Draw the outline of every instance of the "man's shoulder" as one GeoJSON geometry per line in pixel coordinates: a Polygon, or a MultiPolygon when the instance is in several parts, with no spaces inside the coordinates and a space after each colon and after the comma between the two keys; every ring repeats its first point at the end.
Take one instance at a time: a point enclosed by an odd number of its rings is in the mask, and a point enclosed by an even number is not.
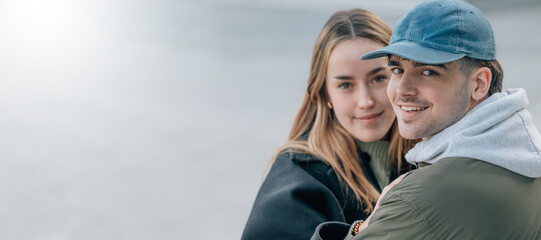
{"type": "Polygon", "coordinates": [[[417,192],[421,193],[427,190],[432,188],[436,185],[441,184],[446,178],[448,174],[453,173],[461,172],[461,170],[465,166],[461,164],[464,160],[467,164],[474,159],[460,158],[446,158],[439,161],[433,164],[427,165],[414,170],[410,171],[404,179],[398,185],[394,187],[391,192],[409,190],[405,192],[417,192]]]}
{"type": "Polygon", "coordinates": [[[409,219],[415,220],[415,226],[422,226],[427,231],[434,235],[436,239],[447,239],[454,234],[460,234],[454,239],[472,239],[476,233],[478,239],[496,239],[507,234],[514,234],[503,226],[517,225],[523,226],[524,232],[521,236],[531,236],[526,238],[506,237],[502,239],[529,239],[539,228],[538,224],[541,220],[541,205],[535,204],[541,201],[541,180],[522,176],[506,169],[480,160],[465,158],[451,158],[440,160],[433,164],[413,171],[385,195],[381,201],[380,209],[376,210],[380,220],[392,215],[398,220],[400,215],[407,215],[409,219]],[[394,213],[401,209],[407,209],[406,212],[394,213]],[[479,229],[486,229],[483,233],[479,233],[479,229]]]}
{"type": "Polygon", "coordinates": [[[422,183],[426,184],[425,180],[430,179],[430,185],[439,183],[449,178],[457,178],[466,175],[478,175],[479,172],[499,172],[503,173],[508,172],[511,174],[512,172],[506,169],[484,161],[471,158],[459,157],[448,157],[450,158],[439,159],[436,163],[427,165],[413,171],[408,176],[408,181],[412,181],[418,183],[422,183]]]}
{"type": "Polygon", "coordinates": [[[401,199],[415,203],[431,202],[436,200],[433,198],[444,198],[449,195],[456,194],[465,194],[488,188],[500,188],[494,191],[500,190],[506,185],[496,184],[499,182],[514,182],[524,177],[510,171],[492,164],[483,161],[470,158],[446,158],[440,160],[435,163],[412,171],[397,185],[388,193],[389,196],[396,195],[401,199]]]}
{"type": "Polygon", "coordinates": [[[471,158],[457,157],[452,157],[439,160],[435,163],[415,170],[405,178],[406,182],[413,184],[421,184],[428,187],[439,184],[452,183],[463,183],[468,185],[483,184],[483,183],[492,184],[486,181],[494,178],[513,179],[517,179],[528,178],[528,177],[518,174],[507,169],[485,161],[471,158]],[[485,181],[475,182],[471,182],[477,179],[482,179],[485,181]],[[459,181],[459,179],[466,180],[468,181],[459,181]]]}

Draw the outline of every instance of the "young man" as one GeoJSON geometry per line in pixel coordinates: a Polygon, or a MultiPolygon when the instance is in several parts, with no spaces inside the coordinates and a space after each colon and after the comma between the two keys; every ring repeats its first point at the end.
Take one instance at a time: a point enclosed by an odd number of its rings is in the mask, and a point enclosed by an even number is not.
{"type": "Polygon", "coordinates": [[[384,191],[374,212],[366,222],[358,221],[352,226],[335,222],[320,224],[312,239],[421,239],[541,239],[541,136],[535,127],[527,110],[528,100],[524,89],[515,89],[501,92],[503,73],[496,59],[493,31],[482,11],[467,3],[459,0],[435,0],[422,3],[407,13],[395,26],[389,46],[364,55],[362,60],[388,56],[388,64],[393,73],[387,90],[399,123],[400,134],[408,139],[423,138],[406,156],[407,160],[421,167],[409,173],[384,191]]]}

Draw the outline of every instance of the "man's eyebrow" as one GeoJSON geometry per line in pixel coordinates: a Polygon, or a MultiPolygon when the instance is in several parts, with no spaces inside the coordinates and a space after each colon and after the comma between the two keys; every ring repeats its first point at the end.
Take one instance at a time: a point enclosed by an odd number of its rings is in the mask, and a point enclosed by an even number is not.
{"type": "MultiPolygon", "coordinates": [[[[444,64],[426,64],[420,63],[413,61],[412,62],[414,67],[430,66],[440,68],[446,70],[448,70],[448,67],[444,64]]],[[[389,60],[388,62],[388,66],[400,66],[400,65],[399,61],[393,60],[389,60]]]]}
{"type": "Polygon", "coordinates": [[[388,60],[388,65],[389,67],[394,66],[400,66],[399,62],[394,60],[388,60]]]}
{"type": "Polygon", "coordinates": [[[446,64],[426,64],[415,62],[413,62],[414,67],[430,66],[445,69],[443,70],[448,70],[448,68],[444,65],[446,64]]]}

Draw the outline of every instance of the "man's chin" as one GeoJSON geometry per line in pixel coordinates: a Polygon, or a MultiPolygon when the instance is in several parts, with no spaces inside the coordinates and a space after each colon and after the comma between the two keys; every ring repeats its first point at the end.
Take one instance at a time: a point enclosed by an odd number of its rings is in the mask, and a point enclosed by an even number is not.
{"type": "Polygon", "coordinates": [[[421,138],[416,136],[416,135],[408,133],[404,133],[400,132],[400,134],[404,139],[415,140],[413,139],[418,139],[421,138]]]}
{"type": "Polygon", "coordinates": [[[407,124],[399,122],[399,132],[401,136],[405,139],[418,139],[422,137],[423,136],[418,136],[420,135],[419,132],[414,126],[407,124]]]}

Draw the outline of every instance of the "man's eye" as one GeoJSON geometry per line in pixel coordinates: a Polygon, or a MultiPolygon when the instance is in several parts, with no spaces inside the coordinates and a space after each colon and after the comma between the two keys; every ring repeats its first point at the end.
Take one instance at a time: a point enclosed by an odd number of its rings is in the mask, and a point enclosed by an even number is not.
{"type": "Polygon", "coordinates": [[[428,76],[432,76],[437,75],[437,73],[433,71],[429,70],[424,70],[423,72],[422,70],[422,75],[428,76]]]}
{"type": "Polygon", "coordinates": [[[390,70],[392,71],[391,72],[394,74],[400,74],[404,72],[400,69],[398,68],[394,68],[390,70]]]}

